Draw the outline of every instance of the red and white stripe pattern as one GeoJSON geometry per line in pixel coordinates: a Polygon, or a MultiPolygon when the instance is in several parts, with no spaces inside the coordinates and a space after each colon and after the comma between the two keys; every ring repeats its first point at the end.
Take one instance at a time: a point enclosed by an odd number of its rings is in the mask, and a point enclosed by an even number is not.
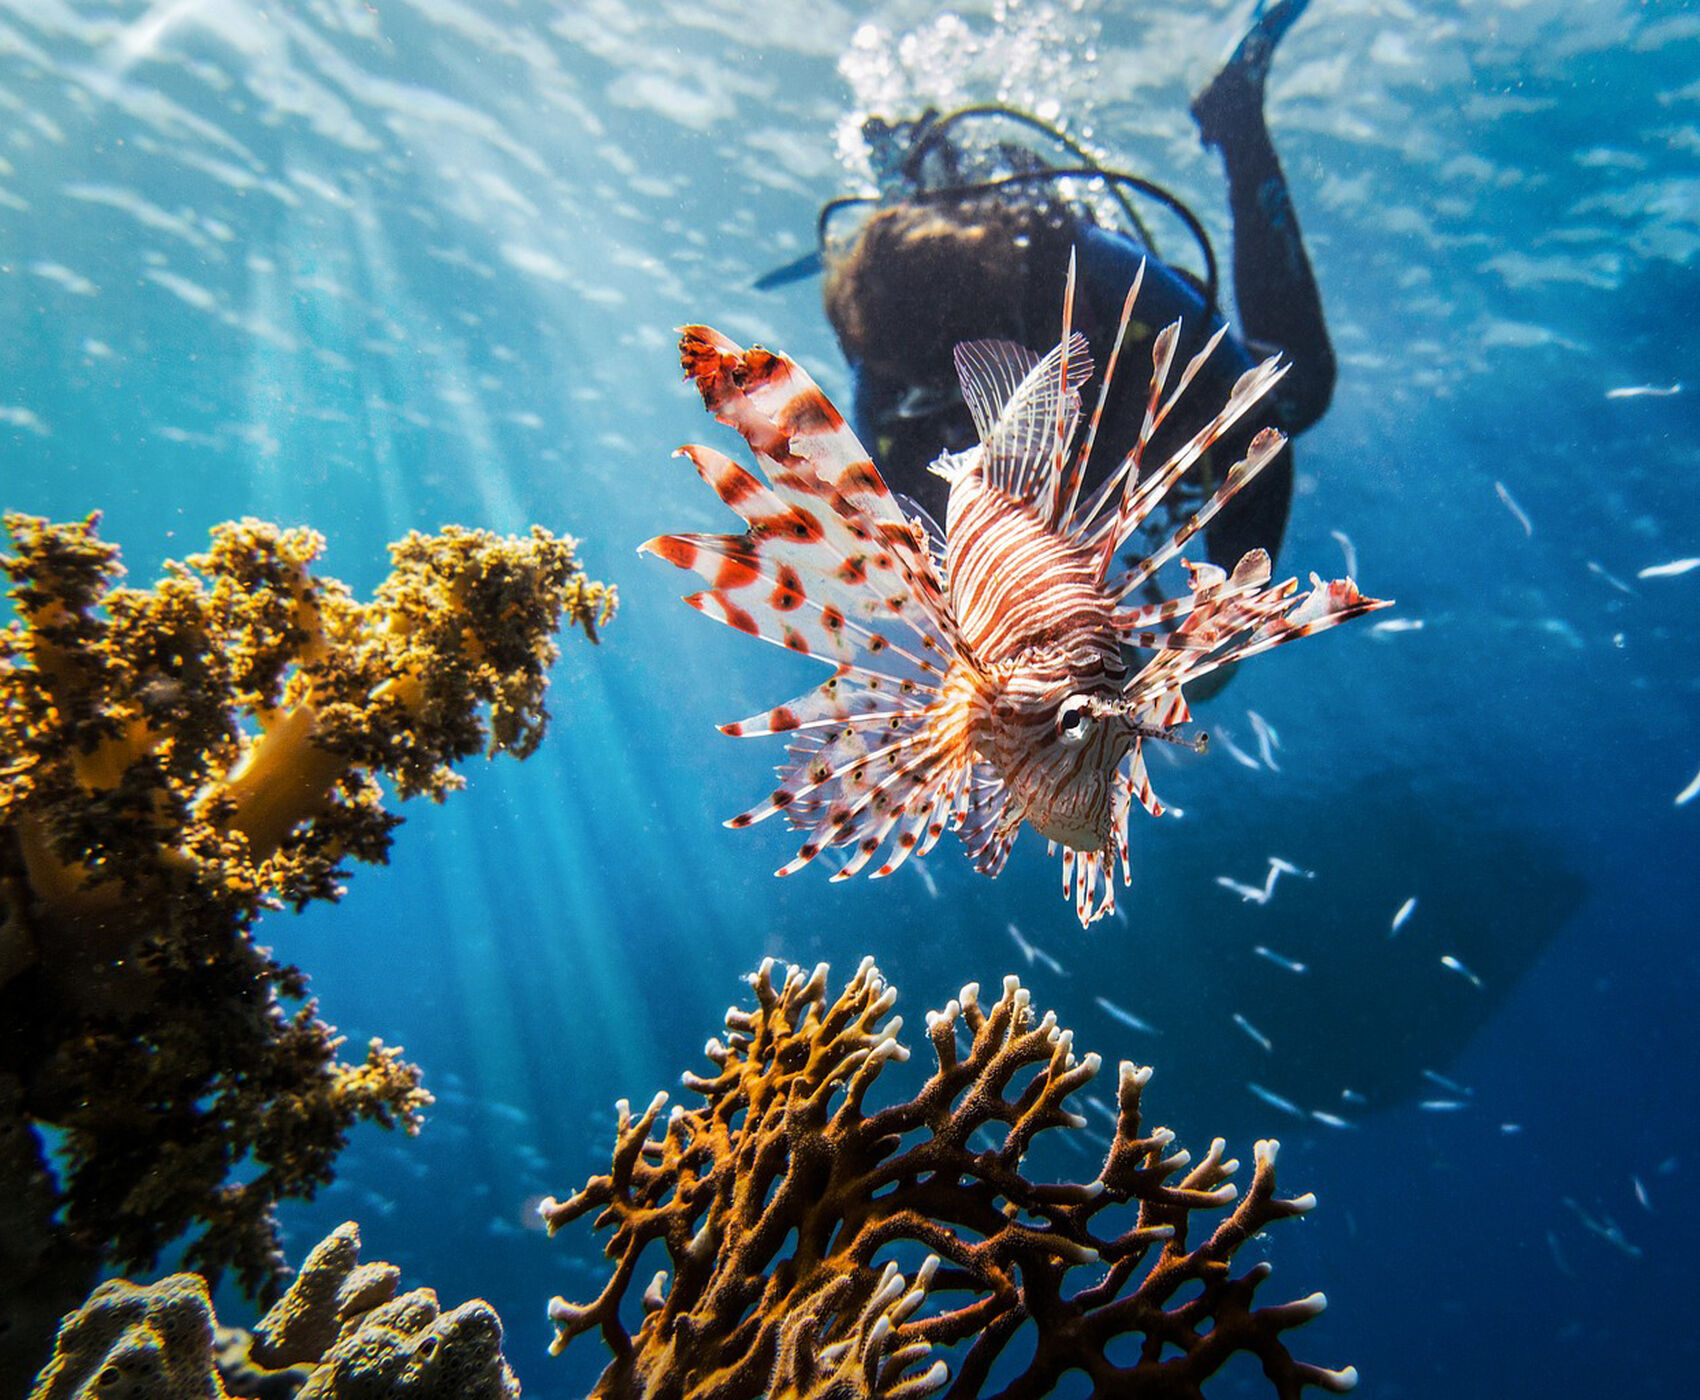
{"type": "MultiPolygon", "coordinates": [[[[681,451],[747,527],[742,534],[661,535],[642,547],[703,576],[710,586],[685,601],[731,626],[832,664],[833,674],[811,693],[723,728],[729,735],[786,734],[789,752],[772,795],[728,824],[743,827],[782,811],[806,836],[786,875],[830,849],[839,857],[835,878],[890,872],[955,828],[984,874],[997,874],[1023,822],[1062,848],[1064,886],[1084,926],[1114,909],[1114,868],[1129,881],[1127,825],[1133,801],[1159,816],[1141,749],[1146,738],[1188,742],[1175,731],[1190,719],[1182,686],[1210,671],[1384,605],[1359,595],[1350,579],[1269,585],[1269,557],[1254,550],[1232,572],[1189,562],[1187,594],[1158,604],[1134,602],[1156,575],[1283,446],[1281,434],[1263,431],[1213,495],[1147,558],[1118,569],[1119,553],[1191,467],[1281,376],[1273,360],[1246,373],[1215,417],[1167,460],[1145,473],[1144,450],[1217,343],[1213,339],[1169,387],[1178,327],[1157,337],[1147,412],[1137,444],[1085,503],[1078,500],[1103,398],[1076,454],[1070,453],[1092,360],[1082,337],[1070,333],[1072,268],[1061,344],[1043,359],[1003,341],[960,345],[956,362],[981,445],[934,466],[951,484],[943,558],[936,557],[920,524],[907,518],[837,410],[793,361],[757,347],[744,350],[704,326],[684,330],[680,358],[711,412],[745,437],[762,477],[704,446],[681,451]]],[[[1136,279],[1123,311],[1111,371],[1140,285],[1136,279]]]]}

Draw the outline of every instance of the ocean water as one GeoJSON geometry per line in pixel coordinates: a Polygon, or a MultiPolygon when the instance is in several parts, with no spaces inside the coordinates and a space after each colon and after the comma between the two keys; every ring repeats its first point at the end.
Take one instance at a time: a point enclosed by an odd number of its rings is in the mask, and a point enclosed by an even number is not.
{"type": "MultiPolygon", "coordinates": [[[[1316,0],[1278,54],[1267,106],[1323,289],[1342,372],[1332,411],[1303,441],[1283,571],[1338,573],[1349,546],[1361,585],[1397,608],[1250,665],[1198,718],[1227,745],[1152,775],[1181,821],[1138,821],[1123,912],[1082,932],[1031,832],[996,883],[977,877],[952,840],[887,882],[771,878],[793,849],[776,823],[737,833],[719,823],[766,791],[778,745],[727,740],[713,728],[813,685],[811,666],[704,621],[677,602],[682,575],[633,549],[655,532],[729,524],[673,447],[726,440],[678,376],[673,327],[694,320],[789,351],[844,403],[849,383],[810,283],[763,295],[750,280],[807,249],[820,202],[857,186],[848,137],[863,114],[1003,98],[1053,117],[1115,162],[1183,191],[1226,250],[1222,181],[1184,110],[1233,40],[1243,4],[782,4],[758,15],[701,0],[166,0],[151,4],[0,0],[0,482],[3,505],[63,519],[98,509],[137,581],[245,513],[323,530],[327,570],[365,591],[381,576],[386,541],[448,522],[517,531],[535,521],[580,537],[585,568],[621,588],[621,613],[596,649],[567,638],[540,753],[468,768],[468,789],[442,807],[409,807],[388,868],[358,870],[341,905],[268,920],[263,939],[309,972],[324,1015],[350,1035],[404,1044],[439,1098],[418,1140],[359,1130],[332,1188],[284,1213],[294,1256],[345,1217],[411,1281],[496,1303],[527,1395],[582,1395],[605,1360],[592,1338],[548,1358],[547,1299],[595,1293],[599,1246],[580,1228],[547,1241],[528,1212],[607,1164],[615,1100],[676,1088],[763,956],[831,965],[838,983],[869,953],[897,986],[913,1044],[927,1008],[1016,971],[1087,1049],[1156,1066],[1146,1108],[1195,1148],[1279,1136],[1283,1187],[1317,1192],[1319,1209],[1250,1246],[1277,1265],[1268,1296],[1327,1290],[1330,1311],[1291,1341],[1304,1359],[1357,1365],[1371,1397],[1687,1393],[1700,1356],[1686,1313],[1698,1245],[1700,802],[1680,802],[1700,764],[1700,574],[1657,567],[1700,555],[1699,6],[1622,0],[1316,0]],[[1217,879],[1261,885],[1273,855],[1303,868],[1259,905],[1217,879]],[[1253,712],[1280,736],[1261,752],[1253,712]]],[[[1255,1370],[1226,1377],[1220,1394],[1265,1393],[1255,1370]]]]}

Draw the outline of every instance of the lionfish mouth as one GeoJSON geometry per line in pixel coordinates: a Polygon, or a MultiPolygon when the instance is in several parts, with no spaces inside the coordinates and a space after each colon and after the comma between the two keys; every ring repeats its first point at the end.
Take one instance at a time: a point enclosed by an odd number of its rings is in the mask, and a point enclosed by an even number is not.
{"type": "Polygon", "coordinates": [[[1201,754],[1208,749],[1209,735],[1203,730],[1183,734],[1178,726],[1162,724],[1152,720],[1139,718],[1137,711],[1148,707],[1145,701],[1111,700],[1094,697],[1087,704],[1087,710],[1096,721],[1106,722],[1125,736],[1129,741],[1150,739],[1177,745],[1201,754]]]}

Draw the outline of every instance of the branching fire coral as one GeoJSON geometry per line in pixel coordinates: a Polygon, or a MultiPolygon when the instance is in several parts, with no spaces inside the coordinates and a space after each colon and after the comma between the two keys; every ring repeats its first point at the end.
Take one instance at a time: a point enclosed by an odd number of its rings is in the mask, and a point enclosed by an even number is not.
{"type": "Polygon", "coordinates": [[[835,1002],[827,1002],[825,966],[774,983],[771,960],[753,977],[757,1009],[727,1012],[728,1040],[708,1044],[716,1074],[684,1079],[705,1104],[673,1110],[656,1132],[665,1094],[635,1118],[622,1102],[611,1169],[565,1201],[545,1200],[539,1209],[550,1231],[593,1213],[615,1271],[597,1299],[583,1306],[553,1299],[554,1350],[596,1328],[615,1355],[594,1394],[660,1400],[737,1400],[758,1395],[906,1399],[948,1389],[951,1397],[981,1395],[1008,1346],[1029,1322],[1036,1342],[1030,1361],[1007,1360],[994,1393],[1009,1400],[1046,1395],[1069,1370],[1084,1372],[1095,1396],[1194,1396],[1234,1352],[1254,1353],[1283,1398],[1313,1386],[1340,1394],[1357,1376],[1293,1360],[1281,1335],[1322,1311],[1321,1294],[1282,1305],[1254,1306],[1267,1264],[1232,1275],[1233,1252],[1269,1223],[1308,1211],[1315,1198],[1280,1199],[1273,1191],[1277,1143],[1258,1142],[1253,1180],[1240,1200],[1220,1140],[1195,1164],[1166,1130],[1142,1131],[1141,1096],[1151,1071],[1121,1065],[1117,1132],[1097,1177],[1085,1183],[1038,1184],[1021,1175],[1022,1160],[1040,1132],[1085,1126],[1066,1101],[1099,1071],[1098,1055],[1073,1056],[1071,1033],[1032,1013],[1028,994],[1012,976],[994,1006],[982,1008],[974,985],[926,1022],[938,1067],[912,1100],[868,1112],[863,1103],[885,1064],[908,1057],[887,1014],[896,999],[868,959],[835,1002]],[[618,1315],[646,1247],[659,1241],[672,1268],[649,1282],[635,1338],[618,1315]],[[1199,1220],[1223,1210],[1208,1236],[1192,1241],[1199,1220]],[[936,1348],[956,1347],[955,1376],[936,1348]]]}
{"type": "Polygon", "coordinates": [[[15,554],[1,557],[18,617],[0,637],[0,1135],[38,1177],[50,1164],[18,1138],[55,1128],[63,1174],[44,1191],[43,1256],[79,1247],[121,1267],[148,1269],[162,1246],[199,1224],[186,1261],[212,1278],[232,1267],[247,1289],[267,1289],[281,1268],[271,1208],[326,1183],[347,1131],[359,1119],[415,1130],[428,1097],[398,1051],[373,1040],[361,1062],[339,1062],[340,1041],[304,999],[307,979],[254,944],[250,930],[264,909],[338,897],[346,860],[383,861],[398,817],[385,809],[380,778],[398,795],[441,798],[461,782],[450,766],[480,752],[532,753],[548,722],[543,700],[562,615],[590,633],[613,612],[614,594],[579,571],[572,541],[539,529],[520,539],[452,528],[392,546],[393,572],[366,604],[311,570],[323,544],[315,533],[248,520],[216,528],[208,552],[174,565],[153,589],[120,588],[117,550],[96,536],[96,518],[62,525],[16,514],[4,518],[15,554]]]}

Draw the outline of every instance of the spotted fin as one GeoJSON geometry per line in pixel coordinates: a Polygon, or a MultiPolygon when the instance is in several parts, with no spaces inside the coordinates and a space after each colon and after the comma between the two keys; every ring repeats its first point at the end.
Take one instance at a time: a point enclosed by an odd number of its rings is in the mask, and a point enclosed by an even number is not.
{"type": "Polygon", "coordinates": [[[755,347],[745,351],[707,327],[683,331],[680,359],[713,415],[740,432],[755,453],[760,476],[710,448],[692,445],[680,451],[747,527],[743,534],[672,534],[651,539],[643,548],[704,577],[711,586],[685,601],[733,627],[834,664],[833,674],[812,692],[722,728],[736,737],[783,733],[791,737],[778,785],[766,800],[727,823],[745,827],[779,813],[808,835],[796,857],[778,872],[788,875],[828,850],[843,856],[838,878],[858,873],[883,849],[888,853],[875,874],[886,874],[958,821],[966,783],[966,758],[941,744],[930,723],[942,676],[954,652],[956,634],[925,529],[908,516],[837,411],[806,373],[787,358],[755,347]]]}

